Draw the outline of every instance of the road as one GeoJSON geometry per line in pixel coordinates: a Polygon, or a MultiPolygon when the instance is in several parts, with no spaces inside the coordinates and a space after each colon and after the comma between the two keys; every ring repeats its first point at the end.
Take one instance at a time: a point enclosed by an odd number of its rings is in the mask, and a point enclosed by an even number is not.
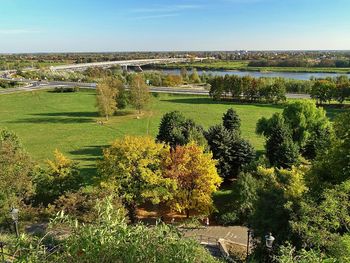
{"type": "Polygon", "coordinates": [[[159,59],[139,59],[135,60],[113,61],[99,62],[87,63],[73,64],[69,65],[53,66],[49,68],[54,71],[60,70],[64,70],[85,69],[91,67],[109,67],[117,65],[124,66],[141,66],[153,64],[158,64],[177,63],[193,61],[201,61],[207,58],[163,58],[159,59]]]}
{"type": "MultiPolygon", "coordinates": [[[[22,87],[7,89],[0,89],[0,94],[8,94],[18,92],[25,92],[39,90],[52,89],[56,87],[77,87],[89,89],[96,89],[96,83],[85,83],[75,82],[53,81],[48,82],[42,81],[38,81],[15,79],[10,79],[20,82],[26,83],[27,85],[22,87]]],[[[193,95],[198,95],[209,96],[209,91],[199,88],[192,88],[158,87],[151,87],[149,91],[156,93],[184,94],[193,95]]],[[[306,94],[299,94],[289,93],[285,95],[289,99],[310,99],[310,95],[306,94]]]]}

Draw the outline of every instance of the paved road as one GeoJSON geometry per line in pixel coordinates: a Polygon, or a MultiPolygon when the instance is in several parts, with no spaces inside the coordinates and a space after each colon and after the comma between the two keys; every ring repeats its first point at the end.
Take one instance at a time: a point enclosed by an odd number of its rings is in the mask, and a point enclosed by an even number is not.
{"type": "Polygon", "coordinates": [[[51,70],[66,70],[83,69],[91,67],[109,67],[114,65],[127,66],[140,66],[154,64],[176,63],[182,62],[197,61],[201,61],[207,58],[161,58],[159,59],[139,59],[135,60],[113,61],[98,62],[88,63],[84,63],[67,65],[55,66],[50,67],[51,70]]]}
{"type": "MultiPolygon", "coordinates": [[[[9,89],[0,89],[0,94],[7,94],[17,92],[35,91],[36,90],[52,89],[56,87],[79,87],[89,89],[96,89],[96,83],[88,83],[72,82],[56,81],[52,81],[48,82],[44,81],[39,82],[39,81],[26,80],[16,79],[10,79],[20,82],[26,83],[28,85],[21,87],[9,89]]],[[[151,87],[150,90],[155,93],[164,93],[179,94],[198,95],[209,96],[209,91],[199,88],[185,88],[163,87],[151,87]]],[[[310,95],[306,94],[297,94],[289,93],[285,96],[290,99],[310,99],[310,95]]]]}

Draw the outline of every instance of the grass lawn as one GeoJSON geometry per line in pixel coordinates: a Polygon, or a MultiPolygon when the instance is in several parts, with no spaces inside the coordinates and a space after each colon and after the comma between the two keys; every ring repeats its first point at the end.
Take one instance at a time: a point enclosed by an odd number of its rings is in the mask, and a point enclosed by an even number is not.
{"type": "Polygon", "coordinates": [[[95,91],[81,91],[77,93],[54,93],[47,91],[38,91],[29,93],[19,93],[0,96],[0,128],[5,127],[17,133],[27,150],[36,162],[43,163],[49,158],[53,158],[53,150],[58,149],[80,163],[83,172],[94,173],[96,158],[100,157],[102,148],[109,145],[115,138],[119,138],[125,135],[145,135],[156,136],[160,120],[164,113],[175,110],[179,110],[206,128],[214,124],[220,123],[222,115],[228,108],[233,107],[238,113],[242,120],[242,134],[259,150],[263,150],[263,139],[255,134],[255,127],[257,120],[263,116],[270,117],[274,112],[281,111],[281,106],[269,105],[260,105],[238,104],[226,102],[214,102],[208,97],[163,94],[152,98],[152,102],[141,117],[137,120],[137,112],[130,108],[121,111],[106,124],[101,126],[97,122],[102,119],[98,116],[95,107],[95,91]]]}
{"type": "MultiPolygon", "coordinates": [[[[5,127],[17,133],[25,147],[34,160],[42,164],[48,159],[53,157],[53,152],[56,148],[81,164],[82,173],[94,174],[95,170],[96,159],[102,154],[102,149],[110,144],[114,139],[123,137],[125,135],[149,135],[155,137],[157,133],[160,120],[164,113],[175,110],[181,111],[185,116],[192,118],[199,124],[206,128],[212,125],[220,123],[222,115],[228,108],[233,107],[241,117],[242,123],[242,135],[252,143],[259,152],[263,150],[264,139],[255,134],[256,121],[263,116],[268,117],[277,112],[282,111],[282,106],[257,104],[242,104],[227,102],[214,102],[209,97],[201,96],[179,95],[162,94],[152,98],[150,105],[138,119],[136,111],[130,108],[120,111],[117,116],[112,117],[107,124],[99,125],[98,121],[104,119],[98,116],[95,106],[95,91],[83,90],[77,93],[55,93],[47,91],[41,91],[0,95],[0,129],[5,127]]],[[[342,109],[329,109],[328,114],[331,119],[342,109]]]]}

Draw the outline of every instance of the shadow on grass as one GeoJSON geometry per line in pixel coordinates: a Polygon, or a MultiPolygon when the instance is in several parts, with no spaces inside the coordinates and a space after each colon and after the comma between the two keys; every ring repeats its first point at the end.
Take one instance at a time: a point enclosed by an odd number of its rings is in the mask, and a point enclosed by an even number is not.
{"type": "Polygon", "coordinates": [[[347,110],[343,108],[344,109],[329,108],[325,108],[327,117],[332,121],[333,121],[335,117],[341,113],[345,112],[347,110]]]}
{"type": "Polygon", "coordinates": [[[89,186],[93,185],[99,181],[99,177],[97,171],[97,167],[95,166],[87,166],[89,167],[84,167],[80,169],[80,176],[82,180],[82,185],[85,186],[89,186]]]}
{"type": "Polygon", "coordinates": [[[116,116],[122,116],[133,115],[134,113],[134,111],[126,110],[119,111],[119,110],[113,115],[116,116]]]}
{"type": "Polygon", "coordinates": [[[102,157],[103,149],[109,146],[107,145],[99,145],[95,146],[87,146],[77,150],[72,151],[68,152],[73,155],[79,155],[83,157],[79,158],[77,159],[79,160],[96,160],[100,157],[102,157]]]}
{"type": "Polygon", "coordinates": [[[95,112],[58,112],[56,113],[46,113],[32,114],[29,116],[35,116],[37,117],[33,117],[27,118],[11,121],[11,123],[35,123],[39,124],[60,123],[64,124],[79,123],[84,123],[95,122],[94,118],[98,117],[98,114],[95,112]]]}
{"type": "Polygon", "coordinates": [[[226,100],[219,101],[215,101],[210,98],[202,97],[176,98],[176,96],[173,97],[175,98],[160,99],[161,101],[174,103],[185,104],[209,105],[248,105],[267,108],[284,108],[284,104],[273,104],[253,103],[234,101],[224,101],[226,100]]]}
{"type": "Polygon", "coordinates": [[[25,123],[44,124],[49,124],[58,123],[63,124],[82,123],[88,123],[93,122],[93,119],[89,118],[49,118],[45,117],[47,118],[31,118],[21,119],[9,122],[10,123],[25,123]]]}
{"type": "Polygon", "coordinates": [[[47,113],[31,114],[34,116],[40,116],[57,117],[74,117],[79,118],[83,117],[87,118],[87,117],[91,118],[93,117],[97,117],[99,116],[97,112],[57,112],[53,113],[47,113]]]}

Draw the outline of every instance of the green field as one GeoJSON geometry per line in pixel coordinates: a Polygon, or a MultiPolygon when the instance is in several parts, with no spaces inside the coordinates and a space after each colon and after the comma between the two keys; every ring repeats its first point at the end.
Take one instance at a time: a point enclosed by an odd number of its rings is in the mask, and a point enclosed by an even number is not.
{"type": "Polygon", "coordinates": [[[345,74],[350,73],[350,68],[328,68],[306,67],[252,67],[248,66],[248,61],[203,61],[205,62],[184,63],[163,65],[161,68],[179,68],[184,67],[191,68],[193,67],[198,69],[209,70],[232,70],[249,71],[272,72],[294,72],[317,73],[336,73],[345,74]]]}
{"type": "Polygon", "coordinates": [[[206,128],[221,121],[221,116],[228,108],[232,107],[237,110],[242,120],[242,133],[244,137],[250,140],[257,150],[263,150],[263,139],[255,134],[255,126],[258,119],[263,116],[271,116],[274,112],[281,111],[281,107],[272,105],[247,105],[224,102],[214,102],[208,97],[163,94],[152,98],[152,103],[139,120],[135,111],[131,109],[125,109],[103,126],[97,123],[101,119],[96,112],[94,91],[82,91],[78,93],[55,93],[47,91],[40,91],[29,93],[19,93],[0,96],[0,128],[6,127],[19,135],[25,147],[37,162],[42,163],[53,156],[53,150],[58,149],[80,163],[83,170],[92,170],[95,165],[95,161],[101,154],[101,149],[111,143],[115,138],[119,138],[125,135],[147,135],[156,136],[161,116],[168,111],[179,110],[206,128]]]}
{"type": "MultiPolygon", "coordinates": [[[[7,128],[17,133],[24,145],[35,161],[42,164],[48,159],[53,157],[53,150],[58,149],[80,163],[82,171],[90,174],[94,172],[96,160],[102,154],[102,148],[108,146],[114,139],[129,135],[156,135],[161,117],[164,113],[175,110],[183,112],[185,116],[192,118],[199,124],[206,128],[212,125],[220,123],[222,115],[228,108],[233,107],[238,113],[242,120],[242,135],[252,143],[259,152],[263,150],[264,139],[255,134],[256,121],[263,116],[268,117],[274,113],[282,110],[282,106],[258,104],[242,104],[226,102],[214,102],[208,97],[162,94],[152,98],[152,102],[149,107],[138,120],[136,110],[129,108],[119,112],[117,116],[112,117],[108,123],[103,125],[97,123],[103,119],[98,116],[95,107],[95,91],[82,90],[78,93],[55,93],[48,91],[42,91],[10,94],[0,96],[0,128],[7,128]]],[[[329,117],[334,117],[340,110],[333,109],[328,111],[329,117]]]]}

